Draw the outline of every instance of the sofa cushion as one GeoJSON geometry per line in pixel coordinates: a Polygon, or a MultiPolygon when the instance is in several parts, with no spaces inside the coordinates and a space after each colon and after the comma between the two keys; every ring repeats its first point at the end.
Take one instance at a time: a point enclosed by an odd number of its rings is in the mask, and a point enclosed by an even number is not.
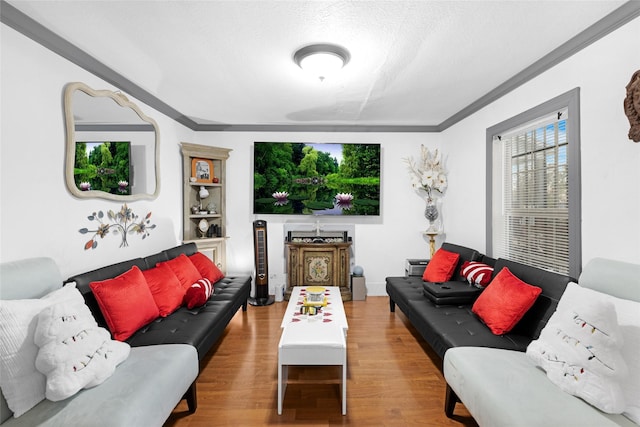
{"type": "Polygon", "coordinates": [[[633,423],[621,415],[612,415],[603,413],[582,400],[561,391],[550,382],[542,370],[535,368],[524,352],[492,348],[467,346],[452,348],[446,352],[443,363],[443,371],[447,384],[451,387],[480,426],[571,426],[612,427],[627,426],[632,427],[633,423]]]}
{"type": "Polygon", "coordinates": [[[185,292],[180,282],[177,277],[167,265],[160,265],[160,266],[141,271],[152,294],[154,300],[158,308],[160,316],[165,317],[177,309],[182,303],[184,298],[185,292]]]}
{"type": "Polygon", "coordinates": [[[9,407],[16,417],[20,416],[45,398],[45,376],[36,369],[35,365],[38,349],[34,341],[34,337],[37,324],[37,317],[41,311],[55,303],[72,299],[77,292],[75,285],[69,284],[38,299],[0,300],[0,387],[9,407]]]}
{"type": "Polygon", "coordinates": [[[91,288],[100,307],[102,313],[111,332],[116,340],[123,341],[130,337],[133,333],[159,316],[159,311],[150,290],[140,269],[135,265],[128,271],[112,279],[90,283],[91,288]]]}
{"type": "Polygon", "coordinates": [[[166,318],[158,317],[152,322],[136,331],[127,341],[132,347],[152,345],[160,343],[170,343],[189,344],[197,348],[199,360],[203,359],[211,348],[223,333],[228,323],[236,314],[237,308],[246,303],[251,287],[251,276],[238,277],[229,275],[214,285],[214,295],[202,306],[189,309],[184,305],[166,318]]]}
{"type": "Polygon", "coordinates": [[[446,281],[448,282],[441,283],[423,282],[424,295],[433,302],[440,305],[445,304],[472,304],[477,298],[482,291],[482,289],[470,285],[464,282],[454,281],[446,281]]]}
{"type": "Polygon", "coordinates": [[[212,260],[201,252],[198,252],[188,257],[197,269],[201,275],[201,277],[206,278],[213,284],[222,279],[224,275],[220,269],[214,264],[212,260]]]}
{"type": "Polygon", "coordinates": [[[489,328],[495,335],[502,335],[509,332],[532,306],[543,289],[528,284],[514,276],[508,268],[503,268],[500,273],[496,276],[473,304],[472,310],[489,328]]]}
{"type": "Polygon", "coordinates": [[[196,350],[191,345],[154,345],[132,348],[129,357],[120,365],[109,379],[97,387],[82,390],[73,397],[62,402],[43,401],[19,418],[9,418],[1,427],[23,427],[27,426],[50,427],[71,426],[118,427],[163,426],[198,374],[198,362],[196,350]]]}
{"type": "Polygon", "coordinates": [[[98,327],[81,294],[76,290],[72,299],[56,303],[39,312],[34,341],[39,348],[35,364],[36,368],[47,377],[45,395],[48,400],[55,401],[66,399],[82,389],[96,386],[112,375],[117,365],[126,359],[129,354],[130,348],[128,344],[112,340],[109,333],[106,329],[98,327]]]}
{"type": "Polygon", "coordinates": [[[472,312],[470,305],[437,305],[423,296],[420,300],[411,300],[406,303],[407,308],[402,310],[410,320],[414,327],[440,357],[444,357],[446,350],[452,347],[465,346],[483,346],[515,350],[524,352],[532,338],[512,332],[504,335],[495,335],[472,312]]]}
{"type": "Polygon", "coordinates": [[[172,270],[179,280],[185,292],[193,284],[202,277],[202,276],[191,260],[185,254],[181,254],[174,258],[168,261],[158,263],[157,266],[167,266],[172,270]]]}
{"type": "Polygon", "coordinates": [[[206,278],[202,278],[192,285],[186,292],[184,298],[184,302],[188,309],[190,309],[204,305],[211,295],[213,291],[213,286],[210,280],[206,278]]]}
{"type": "Polygon", "coordinates": [[[460,254],[454,252],[450,252],[441,248],[434,253],[434,255],[427,265],[423,274],[423,281],[438,283],[449,281],[452,277],[460,257],[460,254]]]}
{"type": "Polygon", "coordinates": [[[465,261],[462,265],[460,273],[466,280],[469,283],[481,287],[486,287],[491,281],[493,273],[493,267],[490,266],[481,262],[473,261],[465,261]]]}

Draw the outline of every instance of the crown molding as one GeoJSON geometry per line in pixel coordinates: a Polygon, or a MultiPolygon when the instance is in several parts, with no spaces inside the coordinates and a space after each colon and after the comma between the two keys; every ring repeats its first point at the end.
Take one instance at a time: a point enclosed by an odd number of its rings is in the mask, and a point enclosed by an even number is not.
{"type": "Polygon", "coordinates": [[[439,124],[419,126],[409,125],[291,125],[227,124],[204,124],[196,122],[120,74],[26,15],[4,0],[0,0],[0,21],[46,48],[106,81],[119,89],[194,131],[211,132],[229,131],[248,132],[415,132],[424,133],[441,132],[461,121],[510,92],[629,22],[640,16],[640,0],[630,0],[617,9],[540,59],[439,124]]]}
{"type": "Polygon", "coordinates": [[[389,132],[420,133],[439,132],[438,126],[390,125],[295,125],[281,124],[277,125],[263,124],[236,125],[216,124],[198,124],[194,130],[197,131],[216,131],[239,132],[378,132],[382,133],[389,132]]]}
{"type": "Polygon", "coordinates": [[[441,123],[438,127],[439,131],[443,131],[459,122],[541,74],[629,22],[640,16],[640,0],[631,0],[626,3],[546,55],[486,94],[441,123]]]}
{"type": "Polygon", "coordinates": [[[197,123],[128,79],[124,76],[96,59],[31,18],[4,0],[0,0],[0,21],[10,27],[48,49],[109,83],[128,94],[189,128],[195,127],[197,123]]]}

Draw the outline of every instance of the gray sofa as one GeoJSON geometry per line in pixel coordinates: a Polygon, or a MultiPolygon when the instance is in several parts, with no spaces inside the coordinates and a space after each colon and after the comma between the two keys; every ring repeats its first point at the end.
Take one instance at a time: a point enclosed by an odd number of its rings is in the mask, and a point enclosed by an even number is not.
{"type": "MultiPolygon", "coordinates": [[[[537,368],[524,352],[494,348],[469,346],[451,348],[446,351],[443,363],[443,370],[447,385],[445,412],[451,417],[456,401],[462,401],[479,425],[496,427],[533,426],[638,426],[625,416],[605,414],[581,399],[564,392],[550,381],[543,370],[537,368]]],[[[596,258],[590,261],[584,268],[578,282],[580,286],[631,301],[640,301],[640,265],[596,258]]]]}
{"type": "MultiPolygon", "coordinates": [[[[99,386],[83,390],[66,400],[55,402],[44,400],[18,418],[13,417],[3,396],[0,396],[0,424],[4,427],[27,426],[114,426],[162,426],[180,401],[186,398],[190,412],[197,410],[196,381],[202,359],[219,339],[228,323],[241,306],[246,311],[252,278],[230,276],[214,284],[214,293],[204,306],[189,310],[184,306],[165,318],[160,318],[135,333],[128,341],[132,348],[129,357],[115,369],[115,373],[99,386]]],[[[0,264],[0,298],[5,299],[28,299],[39,298],[61,287],[63,281],[56,263],[49,258],[35,258],[0,264]]],[[[193,243],[176,247],[145,258],[134,259],[75,276],[67,280],[75,282],[98,323],[105,327],[103,318],[88,285],[92,281],[115,277],[135,265],[145,269],[183,253],[192,255],[197,249],[193,243]]]]}

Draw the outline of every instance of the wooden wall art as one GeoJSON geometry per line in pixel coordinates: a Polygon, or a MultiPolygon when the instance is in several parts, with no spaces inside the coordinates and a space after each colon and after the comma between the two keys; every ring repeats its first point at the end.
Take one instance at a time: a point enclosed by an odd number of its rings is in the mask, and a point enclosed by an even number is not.
{"type": "Polygon", "coordinates": [[[630,81],[626,87],[626,97],[624,101],[624,109],[630,123],[630,129],[628,135],[629,138],[635,142],[640,142],[640,70],[637,70],[632,76],[630,81]]]}

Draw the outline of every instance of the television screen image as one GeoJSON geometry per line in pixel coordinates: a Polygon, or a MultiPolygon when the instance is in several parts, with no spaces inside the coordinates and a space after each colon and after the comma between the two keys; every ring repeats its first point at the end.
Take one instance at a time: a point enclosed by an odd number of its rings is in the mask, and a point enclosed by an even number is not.
{"type": "Polygon", "coordinates": [[[254,142],[254,214],[329,215],[380,215],[380,173],[381,167],[380,144],[360,143],[347,144],[335,143],[265,142],[254,142]]]}
{"type": "Polygon", "coordinates": [[[74,168],[74,178],[77,188],[84,191],[93,190],[122,195],[131,195],[131,153],[129,141],[108,142],[86,141],[77,141],[76,146],[74,168]]]}

